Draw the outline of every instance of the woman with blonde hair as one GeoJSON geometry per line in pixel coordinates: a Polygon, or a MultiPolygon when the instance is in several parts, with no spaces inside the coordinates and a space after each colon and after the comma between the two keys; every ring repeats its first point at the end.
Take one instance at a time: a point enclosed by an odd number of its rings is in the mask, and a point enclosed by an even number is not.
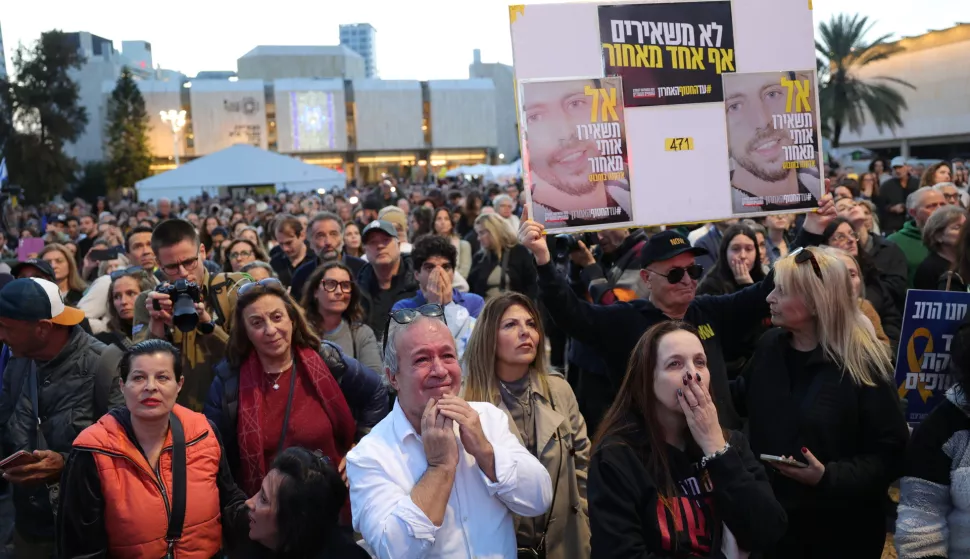
{"type": "Polygon", "coordinates": [[[483,297],[487,300],[507,291],[516,291],[534,300],[537,294],[537,273],[532,253],[524,246],[518,243],[516,235],[508,226],[503,218],[495,214],[482,214],[475,219],[474,227],[481,247],[474,257],[468,279],[469,291],[483,297]]]}
{"type": "Polygon", "coordinates": [[[55,280],[66,305],[76,307],[82,297],[87,285],[80,276],[73,254],[63,244],[53,243],[48,245],[38,254],[38,258],[42,259],[50,264],[54,272],[55,280]]]}
{"type": "Polygon", "coordinates": [[[751,448],[756,455],[783,456],[788,463],[772,460],[767,463],[777,471],[771,484],[789,519],[786,537],[765,557],[774,558],[880,558],[885,540],[885,498],[889,485],[900,475],[908,433],[894,385],[888,348],[878,340],[854,300],[850,273],[833,248],[807,247],[794,252],[774,265],[775,288],[767,298],[774,327],[763,336],[735,389],[737,409],[748,417],[751,448]]]}
{"type": "Polygon", "coordinates": [[[553,482],[553,502],[547,514],[531,518],[515,517],[516,537],[521,557],[534,551],[536,556],[556,559],[589,558],[589,520],[586,495],[586,484],[590,445],[584,418],[580,413],[574,393],[563,377],[549,368],[545,351],[545,336],[539,312],[531,300],[519,293],[509,292],[493,298],[484,306],[464,353],[465,383],[463,396],[466,401],[487,402],[497,406],[509,416],[512,431],[526,448],[546,467],[553,482]]]}

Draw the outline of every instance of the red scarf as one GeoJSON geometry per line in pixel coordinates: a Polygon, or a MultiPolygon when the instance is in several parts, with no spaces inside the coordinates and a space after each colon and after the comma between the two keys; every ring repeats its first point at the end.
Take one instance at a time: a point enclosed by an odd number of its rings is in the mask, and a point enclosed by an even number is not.
{"type": "MultiPolygon", "coordinates": [[[[252,351],[240,369],[237,435],[240,459],[240,472],[243,488],[247,495],[253,495],[257,493],[267,472],[267,466],[264,454],[262,434],[264,397],[262,389],[266,386],[265,373],[256,352],[252,351]]],[[[335,454],[329,448],[321,448],[336,466],[353,445],[356,426],[342,391],[323,360],[317,352],[309,348],[297,348],[295,352],[295,373],[310,381],[317,400],[322,401],[324,410],[332,427],[332,440],[328,441],[335,454]]],[[[299,390],[302,384],[296,381],[293,390],[299,390]]],[[[289,446],[284,442],[284,449],[289,446]]]]}

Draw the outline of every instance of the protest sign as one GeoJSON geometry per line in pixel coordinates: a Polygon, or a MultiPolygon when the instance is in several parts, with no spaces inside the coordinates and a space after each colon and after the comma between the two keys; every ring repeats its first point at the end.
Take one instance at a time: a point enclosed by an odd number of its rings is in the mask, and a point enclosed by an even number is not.
{"type": "Polygon", "coordinates": [[[650,106],[723,101],[722,73],[734,71],[734,37],[730,1],[652,4],[630,4],[599,6],[599,22],[606,75],[622,75],[627,106],[650,106]]]}
{"type": "Polygon", "coordinates": [[[906,403],[906,420],[911,423],[920,423],[945,397],[945,392],[952,384],[949,368],[950,354],[955,333],[965,318],[970,300],[970,293],[937,291],[909,290],[906,299],[895,373],[895,380],[899,395],[906,403]]]}
{"type": "Polygon", "coordinates": [[[532,218],[550,229],[565,230],[607,225],[614,226],[632,223],[623,121],[623,92],[620,78],[593,78],[589,79],[531,81],[522,83],[522,104],[524,113],[525,139],[533,188],[526,195],[531,198],[532,218]]]}
{"type": "MultiPolygon", "coordinates": [[[[619,86],[617,112],[622,132],[621,146],[630,204],[626,215],[580,223],[570,214],[561,230],[616,228],[628,222],[610,220],[621,217],[640,227],[756,216],[813,209],[824,190],[818,174],[821,167],[812,7],[803,0],[752,0],[624,3],[612,2],[577,2],[510,6],[510,21],[525,184],[531,216],[551,188],[561,187],[554,197],[567,196],[571,186],[542,177],[549,174],[549,156],[529,152],[540,148],[531,139],[536,127],[525,120],[529,86],[540,81],[564,82],[614,79],[619,86]],[[727,90],[767,76],[792,81],[792,109],[774,107],[776,97],[752,99],[729,125],[727,90]],[[753,115],[760,109],[763,117],[759,124],[753,115]]],[[[568,137],[558,138],[566,145],[581,145],[580,128],[572,123],[568,137]]],[[[578,209],[604,209],[601,201],[578,209]]],[[[554,206],[560,212],[573,210],[554,206]]]]}
{"type": "Polygon", "coordinates": [[[729,152],[731,163],[732,209],[735,214],[770,211],[789,211],[817,207],[821,191],[817,143],[819,137],[814,77],[814,70],[741,74],[726,74],[723,79],[729,152]]]}

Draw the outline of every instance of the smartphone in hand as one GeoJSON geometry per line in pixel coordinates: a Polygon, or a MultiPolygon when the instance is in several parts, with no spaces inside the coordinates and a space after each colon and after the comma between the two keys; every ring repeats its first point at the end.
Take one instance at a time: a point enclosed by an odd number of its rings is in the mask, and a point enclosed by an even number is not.
{"type": "Polygon", "coordinates": [[[782,464],[789,466],[800,468],[808,468],[807,464],[791,459],[773,455],[761,454],[760,457],[761,460],[771,463],[782,464]]]}
{"type": "Polygon", "coordinates": [[[26,451],[21,450],[0,461],[0,470],[32,464],[40,461],[33,454],[26,451]]]}

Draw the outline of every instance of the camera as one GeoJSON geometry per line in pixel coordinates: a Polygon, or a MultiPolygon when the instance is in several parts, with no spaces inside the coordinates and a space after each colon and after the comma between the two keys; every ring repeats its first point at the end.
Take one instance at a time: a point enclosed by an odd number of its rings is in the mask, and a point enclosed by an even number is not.
{"type": "Polygon", "coordinates": [[[579,250],[579,247],[577,238],[570,234],[559,234],[555,236],[556,255],[559,259],[563,259],[569,256],[570,253],[576,250],[579,250]]]}
{"type": "MultiPolygon", "coordinates": [[[[168,295],[173,302],[173,323],[181,332],[190,332],[198,326],[199,317],[194,305],[201,300],[201,291],[196,283],[183,279],[179,279],[173,284],[164,284],[157,287],[156,292],[168,295]]],[[[160,305],[156,299],[153,305],[156,310],[160,310],[160,305]]]]}

